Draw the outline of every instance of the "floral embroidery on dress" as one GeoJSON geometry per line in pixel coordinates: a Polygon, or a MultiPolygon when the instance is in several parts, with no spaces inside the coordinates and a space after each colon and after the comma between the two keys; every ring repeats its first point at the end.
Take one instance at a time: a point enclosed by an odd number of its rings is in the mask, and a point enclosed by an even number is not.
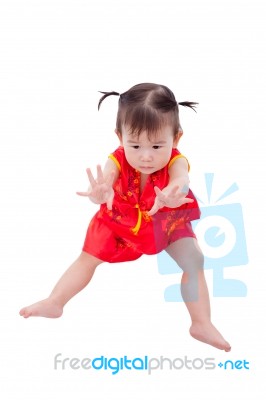
{"type": "Polygon", "coordinates": [[[117,182],[114,187],[114,191],[124,200],[126,201],[127,200],[127,196],[122,192],[122,188],[119,182],[117,182]]]}
{"type": "Polygon", "coordinates": [[[152,221],[152,217],[148,215],[148,212],[146,211],[142,211],[142,215],[143,219],[147,222],[151,222],[152,221]]]}
{"type": "Polygon", "coordinates": [[[128,177],[128,182],[127,180],[128,188],[127,194],[130,198],[131,197],[136,193],[138,198],[139,188],[140,179],[140,175],[139,171],[131,169],[129,172],[128,177]]]}
{"type": "Polygon", "coordinates": [[[171,218],[171,214],[167,216],[166,227],[167,235],[169,236],[178,228],[180,228],[180,226],[184,225],[185,221],[185,219],[183,218],[171,218]]]}
{"type": "Polygon", "coordinates": [[[106,209],[106,213],[108,214],[112,221],[114,221],[118,223],[122,223],[121,222],[122,217],[121,212],[118,208],[114,207],[112,208],[114,209],[110,210],[106,209]]]}
{"type": "Polygon", "coordinates": [[[153,183],[154,185],[156,181],[160,181],[160,177],[161,175],[160,171],[157,171],[151,175],[151,179],[153,183]]]}
{"type": "Polygon", "coordinates": [[[189,221],[191,220],[190,215],[191,214],[193,209],[189,208],[185,208],[187,209],[178,210],[174,210],[167,213],[166,221],[165,225],[165,229],[169,237],[176,229],[178,229],[189,221]]]}

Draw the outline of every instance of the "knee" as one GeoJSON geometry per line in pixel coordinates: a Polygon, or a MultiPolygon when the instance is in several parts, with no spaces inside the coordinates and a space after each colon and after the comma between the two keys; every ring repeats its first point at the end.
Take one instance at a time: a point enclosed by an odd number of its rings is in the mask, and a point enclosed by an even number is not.
{"type": "Polygon", "coordinates": [[[180,265],[184,272],[191,273],[193,274],[203,270],[204,266],[204,256],[200,249],[195,249],[195,250],[186,256],[182,261],[182,265],[180,265]]]}

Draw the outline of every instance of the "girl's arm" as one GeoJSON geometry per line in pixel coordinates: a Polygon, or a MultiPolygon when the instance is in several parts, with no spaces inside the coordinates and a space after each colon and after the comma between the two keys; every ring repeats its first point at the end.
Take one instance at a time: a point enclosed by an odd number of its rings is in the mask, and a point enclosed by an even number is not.
{"type": "Polygon", "coordinates": [[[117,179],[119,175],[119,171],[115,163],[109,158],[106,163],[103,172],[100,165],[97,165],[97,175],[96,179],[94,178],[90,168],[86,169],[90,185],[87,192],[77,192],[78,195],[82,196],[89,197],[92,202],[97,204],[101,204],[105,203],[107,204],[107,208],[111,210],[114,196],[113,184],[117,179]]]}
{"type": "Polygon", "coordinates": [[[117,166],[114,161],[110,158],[109,157],[104,167],[103,174],[105,178],[106,178],[112,174],[113,178],[113,180],[112,184],[114,184],[118,178],[120,172],[117,166]]]}
{"type": "Polygon", "coordinates": [[[174,187],[178,186],[179,188],[179,192],[187,195],[189,188],[188,164],[188,162],[185,157],[180,157],[173,163],[169,169],[169,182],[166,188],[164,189],[170,190],[174,187]]]}
{"type": "Polygon", "coordinates": [[[188,193],[189,189],[188,164],[187,160],[181,156],[173,163],[169,169],[169,182],[167,186],[161,190],[157,187],[153,188],[155,189],[156,196],[154,204],[150,211],[148,213],[149,215],[153,215],[161,208],[166,207],[175,208],[179,207],[184,204],[193,202],[193,199],[187,198],[186,197],[188,193]]]}

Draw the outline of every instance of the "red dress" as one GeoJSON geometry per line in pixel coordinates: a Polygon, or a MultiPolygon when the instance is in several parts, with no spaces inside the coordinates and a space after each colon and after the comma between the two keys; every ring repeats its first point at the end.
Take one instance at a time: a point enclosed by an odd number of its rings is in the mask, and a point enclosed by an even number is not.
{"type": "Polygon", "coordinates": [[[148,216],[147,212],[153,207],[155,196],[154,185],[162,190],[169,182],[168,169],[177,158],[184,157],[177,149],[173,149],[169,162],[164,168],[149,175],[142,193],[140,193],[140,172],[129,165],[125,157],[124,150],[121,146],[109,156],[115,163],[121,172],[113,187],[115,193],[112,210],[108,210],[106,204],[102,204],[99,210],[92,219],[89,225],[83,248],[84,251],[104,261],[111,262],[119,262],[135,260],[143,254],[157,254],[166,248],[173,242],[184,237],[195,237],[190,221],[200,218],[200,210],[196,199],[190,189],[187,197],[193,198],[194,202],[185,204],[178,208],[162,208],[154,216],[148,216]]]}

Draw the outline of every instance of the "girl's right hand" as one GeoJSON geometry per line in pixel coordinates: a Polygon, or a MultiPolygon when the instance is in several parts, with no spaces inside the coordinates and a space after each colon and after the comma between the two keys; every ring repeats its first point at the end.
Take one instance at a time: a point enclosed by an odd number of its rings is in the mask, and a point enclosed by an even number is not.
{"type": "Polygon", "coordinates": [[[97,178],[95,179],[92,174],[91,170],[89,168],[86,170],[91,187],[89,188],[87,192],[77,192],[78,195],[82,196],[89,197],[92,202],[97,204],[101,204],[106,203],[109,210],[111,210],[114,196],[114,191],[112,186],[114,179],[115,171],[111,171],[111,173],[106,177],[104,177],[103,172],[100,165],[97,165],[97,178]]]}

